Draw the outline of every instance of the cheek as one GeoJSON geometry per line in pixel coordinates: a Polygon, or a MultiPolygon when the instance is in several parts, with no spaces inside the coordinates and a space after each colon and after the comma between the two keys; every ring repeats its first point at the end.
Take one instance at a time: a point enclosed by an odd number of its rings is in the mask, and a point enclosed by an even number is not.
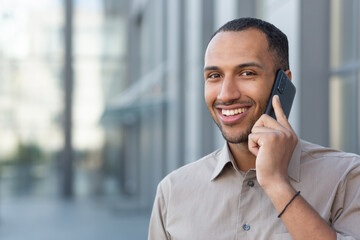
{"type": "Polygon", "coordinates": [[[259,82],[255,82],[254,83],[249,85],[248,87],[248,91],[249,95],[253,96],[253,99],[259,102],[261,102],[266,101],[270,93],[272,86],[263,82],[259,82]]]}
{"type": "Polygon", "coordinates": [[[259,111],[264,112],[268,103],[269,99],[270,91],[271,93],[271,87],[273,86],[262,86],[262,91],[257,92],[256,99],[257,104],[258,102],[259,111]]]}
{"type": "Polygon", "coordinates": [[[206,84],[205,83],[204,92],[205,101],[209,109],[211,109],[213,105],[217,98],[218,93],[217,92],[217,88],[215,86],[211,86],[206,84]]]}
{"type": "Polygon", "coordinates": [[[261,91],[258,91],[263,87],[258,84],[258,83],[254,81],[255,82],[247,82],[242,84],[241,89],[242,95],[246,98],[250,98],[256,102],[256,100],[257,102],[260,96],[261,98],[261,91]]]}

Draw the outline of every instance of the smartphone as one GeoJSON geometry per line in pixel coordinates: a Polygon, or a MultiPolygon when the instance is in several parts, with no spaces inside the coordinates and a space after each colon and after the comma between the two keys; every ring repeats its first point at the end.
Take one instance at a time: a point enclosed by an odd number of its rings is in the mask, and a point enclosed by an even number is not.
{"type": "Polygon", "coordinates": [[[296,90],[295,86],[293,84],[284,71],[280,69],[277,72],[273,87],[269,98],[267,107],[265,111],[265,113],[276,119],[275,113],[273,108],[272,105],[272,99],[274,95],[278,95],[280,100],[281,105],[286,116],[288,118],[289,116],[293,101],[295,96],[296,90]]]}

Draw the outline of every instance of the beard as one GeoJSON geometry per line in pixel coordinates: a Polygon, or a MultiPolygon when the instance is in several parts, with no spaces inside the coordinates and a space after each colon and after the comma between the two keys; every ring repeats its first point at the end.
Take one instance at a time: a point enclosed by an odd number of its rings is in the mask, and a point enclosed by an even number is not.
{"type": "Polygon", "coordinates": [[[221,132],[222,135],[227,142],[236,144],[241,143],[247,143],[248,141],[248,137],[251,132],[251,130],[253,127],[255,123],[260,116],[259,117],[255,119],[255,118],[251,120],[249,125],[247,129],[243,132],[236,136],[232,136],[229,133],[225,132],[222,125],[215,121],[216,124],[221,132]]]}
{"type": "MultiPolygon", "coordinates": [[[[235,136],[234,137],[231,133],[230,135],[231,128],[227,131],[225,131],[223,125],[221,125],[220,121],[218,122],[214,119],[215,124],[217,125],[221,132],[225,140],[230,143],[236,144],[243,143],[247,143],[249,134],[250,134],[253,127],[256,122],[261,116],[265,111],[267,103],[266,101],[260,103],[260,109],[258,113],[250,118],[249,123],[249,124],[246,130],[242,132],[235,136]]],[[[236,126],[237,124],[234,125],[229,127],[234,127],[235,132],[236,130],[236,126]]]]}

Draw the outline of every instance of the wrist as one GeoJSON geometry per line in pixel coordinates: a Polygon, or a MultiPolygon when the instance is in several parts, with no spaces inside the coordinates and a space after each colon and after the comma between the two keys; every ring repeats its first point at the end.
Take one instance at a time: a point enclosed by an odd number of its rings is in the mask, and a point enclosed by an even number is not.
{"type": "Polygon", "coordinates": [[[265,181],[262,181],[262,183],[259,182],[260,185],[268,196],[271,198],[271,196],[288,195],[292,195],[296,193],[295,189],[292,187],[288,179],[289,178],[284,178],[278,177],[280,178],[275,178],[269,179],[265,181]]]}
{"type": "Polygon", "coordinates": [[[259,184],[265,191],[269,190],[270,191],[279,189],[286,188],[289,186],[291,186],[287,175],[285,176],[278,174],[280,175],[275,175],[275,174],[271,176],[265,177],[259,174],[257,177],[259,184]]]}
{"type": "Polygon", "coordinates": [[[288,179],[281,179],[283,180],[274,181],[270,181],[263,185],[262,186],[263,189],[266,194],[272,202],[275,207],[279,213],[283,210],[286,205],[294,196],[297,192],[291,185],[288,179]]]}

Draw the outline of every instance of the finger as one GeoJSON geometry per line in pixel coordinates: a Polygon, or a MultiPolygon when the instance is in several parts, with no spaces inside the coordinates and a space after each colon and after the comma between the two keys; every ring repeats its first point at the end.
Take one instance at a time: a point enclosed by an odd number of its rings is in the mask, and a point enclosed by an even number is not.
{"type": "Polygon", "coordinates": [[[278,95],[275,95],[272,100],[272,103],[276,118],[279,123],[283,126],[289,129],[291,129],[291,127],[281,106],[280,100],[278,95]]]}
{"type": "Polygon", "coordinates": [[[253,128],[258,127],[264,127],[272,129],[280,130],[284,130],[284,127],[276,120],[270,116],[266,114],[263,114],[255,123],[253,127],[253,128]]]}
{"type": "Polygon", "coordinates": [[[259,126],[255,126],[251,129],[251,133],[263,133],[274,132],[274,129],[272,128],[265,127],[259,126]]]}
{"type": "Polygon", "coordinates": [[[257,156],[261,148],[265,148],[267,147],[266,142],[274,138],[270,138],[275,136],[274,135],[274,134],[269,132],[263,132],[259,133],[253,133],[249,134],[248,139],[248,148],[250,152],[256,156],[257,156]]]}
{"type": "Polygon", "coordinates": [[[258,155],[259,149],[262,144],[263,143],[258,143],[261,136],[260,134],[254,133],[250,133],[248,137],[248,148],[251,153],[256,156],[258,155]]]}

